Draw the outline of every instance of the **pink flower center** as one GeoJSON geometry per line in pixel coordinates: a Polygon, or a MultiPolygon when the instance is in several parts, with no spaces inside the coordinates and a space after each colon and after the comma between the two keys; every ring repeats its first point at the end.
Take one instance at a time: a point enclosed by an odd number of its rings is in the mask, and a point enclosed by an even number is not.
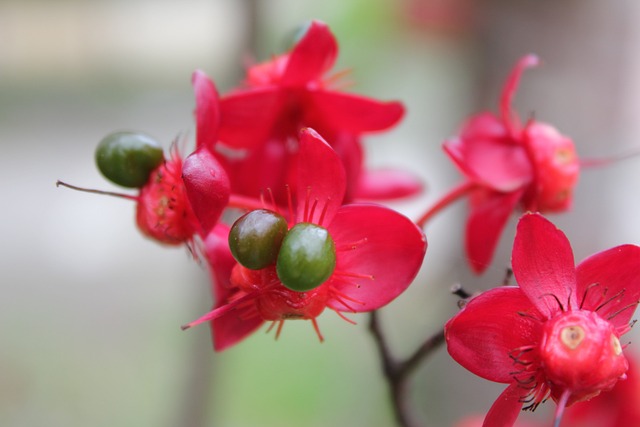
{"type": "Polygon", "coordinates": [[[623,378],[628,368],[628,363],[622,352],[622,348],[614,326],[594,312],[586,310],[567,311],[546,322],[543,328],[543,335],[539,349],[542,368],[553,397],[557,400],[564,391],[568,390],[572,393],[567,405],[588,399],[604,391],[611,389],[619,379],[623,378]]]}
{"type": "Polygon", "coordinates": [[[260,291],[253,302],[261,319],[274,321],[292,319],[313,319],[321,314],[325,307],[329,296],[328,288],[322,286],[307,292],[300,292],[289,290],[282,285],[273,266],[260,270],[250,270],[238,264],[234,268],[231,279],[233,285],[248,293],[260,291]]]}
{"type": "Polygon", "coordinates": [[[571,206],[573,190],[578,180],[580,166],[572,140],[562,135],[554,128],[544,123],[532,122],[524,130],[524,143],[530,155],[535,171],[534,185],[525,196],[524,204],[526,209],[544,212],[555,212],[567,210],[571,206]]]}

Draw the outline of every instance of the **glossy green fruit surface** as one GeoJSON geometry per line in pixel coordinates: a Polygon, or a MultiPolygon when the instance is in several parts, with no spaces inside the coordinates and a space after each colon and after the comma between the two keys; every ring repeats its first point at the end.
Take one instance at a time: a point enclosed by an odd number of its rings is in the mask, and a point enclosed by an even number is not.
{"type": "Polygon", "coordinates": [[[143,133],[128,131],[118,131],[110,134],[101,140],[96,150],[95,156],[97,165],[102,174],[111,181],[121,186],[131,188],[141,188],[146,184],[151,173],[164,159],[162,148],[153,138],[143,133]]]}
{"type": "Polygon", "coordinates": [[[275,264],[281,244],[287,232],[288,226],[284,217],[272,211],[260,209],[249,212],[238,219],[231,228],[229,235],[229,246],[234,257],[241,265],[252,270],[259,270],[275,264]]]}
{"type": "Polygon", "coordinates": [[[283,285],[292,290],[302,292],[308,291],[319,286],[329,278],[335,269],[336,259],[336,254],[334,241],[326,229],[315,224],[307,223],[299,223],[290,229],[281,246],[276,265],[276,270],[279,278],[283,285]]]}

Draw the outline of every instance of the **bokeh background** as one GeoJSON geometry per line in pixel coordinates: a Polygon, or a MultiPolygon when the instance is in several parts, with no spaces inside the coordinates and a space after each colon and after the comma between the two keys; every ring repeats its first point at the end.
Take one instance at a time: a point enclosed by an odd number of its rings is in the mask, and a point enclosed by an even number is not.
{"type": "MultiPolygon", "coordinates": [[[[286,49],[296,28],[309,19],[325,20],[337,36],[341,49],[337,69],[351,69],[352,91],[383,99],[400,99],[409,112],[398,128],[366,139],[369,165],[402,167],[422,176],[429,187],[424,196],[392,205],[413,218],[461,179],[439,147],[465,117],[479,110],[495,110],[503,81],[516,59],[530,51],[540,55],[543,65],[526,73],[515,101],[520,114],[549,122],[574,139],[580,156],[587,158],[608,157],[640,148],[640,26],[640,3],[621,0],[567,0],[547,3],[534,0],[147,0],[0,0],[0,426],[47,427],[355,426],[392,426],[393,420],[365,315],[353,316],[359,325],[353,327],[329,312],[318,319],[327,341],[320,345],[309,322],[287,322],[279,341],[262,331],[222,354],[213,353],[206,325],[182,333],[178,326],[203,315],[211,305],[205,268],[193,262],[185,249],[167,249],[143,238],[135,228],[131,202],[55,188],[56,179],[87,187],[114,190],[96,171],[92,154],[99,139],[114,129],[136,129],[148,132],[168,147],[178,135],[193,137],[191,72],[199,67],[212,76],[223,93],[240,82],[245,61],[263,60],[286,49]]],[[[410,289],[380,314],[397,355],[405,355],[438,329],[458,308],[449,286],[461,282],[469,290],[485,289],[504,280],[516,217],[510,224],[490,269],[481,278],[470,275],[462,253],[462,227],[466,208],[462,202],[434,219],[426,231],[430,243],[422,273],[410,289]]],[[[640,243],[640,193],[638,187],[640,158],[583,171],[571,213],[550,217],[571,239],[577,259],[621,243],[640,243]]],[[[502,388],[469,374],[449,360],[444,347],[419,368],[411,383],[411,408],[430,426],[451,426],[461,415],[486,411],[502,388]]],[[[637,330],[628,335],[633,350],[640,340],[637,330]]],[[[550,404],[537,415],[548,415],[550,404]]]]}

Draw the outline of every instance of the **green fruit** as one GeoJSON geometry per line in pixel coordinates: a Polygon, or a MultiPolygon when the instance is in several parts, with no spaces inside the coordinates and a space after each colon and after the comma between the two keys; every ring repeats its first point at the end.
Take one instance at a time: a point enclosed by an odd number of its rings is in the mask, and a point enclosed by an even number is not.
{"type": "Polygon", "coordinates": [[[233,225],[229,234],[229,246],[234,257],[240,264],[249,269],[258,270],[265,268],[275,263],[283,239],[287,233],[288,225],[284,217],[272,211],[259,209],[249,212],[238,219],[233,225]]]}
{"type": "Polygon", "coordinates": [[[292,290],[301,292],[308,291],[317,287],[326,281],[334,271],[336,262],[336,254],[334,241],[327,230],[320,226],[309,223],[299,223],[290,229],[282,244],[276,265],[276,270],[279,278],[283,285],[292,290]]]}
{"type": "Polygon", "coordinates": [[[161,164],[164,158],[162,149],[158,143],[149,136],[141,133],[128,131],[118,131],[108,135],[100,141],[95,154],[97,166],[103,175],[111,181],[124,187],[135,188],[143,187],[147,182],[152,171],[161,164]]]}

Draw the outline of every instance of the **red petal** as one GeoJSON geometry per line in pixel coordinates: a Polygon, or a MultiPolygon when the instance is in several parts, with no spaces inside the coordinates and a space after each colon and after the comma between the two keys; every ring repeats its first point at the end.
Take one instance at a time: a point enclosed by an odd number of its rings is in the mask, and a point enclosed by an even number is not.
{"type": "Polygon", "coordinates": [[[330,69],[334,65],[338,52],[338,46],[335,38],[326,24],[319,21],[313,21],[302,38],[295,46],[289,55],[287,67],[282,78],[282,84],[286,86],[296,86],[305,85],[311,81],[320,79],[323,73],[330,69]]]}
{"type": "Polygon", "coordinates": [[[226,172],[209,150],[197,150],[185,159],[182,169],[182,175],[187,195],[193,211],[201,226],[203,236],[207,236],[216,224],[222,212],[227,205],[230,193],[230,183],[226,172]]]}
{"type": "Polygon", "coordinates": [[[220,124],[220,112],[218,96],[216,88],[213,82],[208,78],[204,72],[197,70],[192,74],[192,83],[194,87],[196,102],[195,114],[196,122],[196,148],[205,147],[210,150],[214,148],[217,138],[218,129],[220,124]]]}
{"type": "Polygon", "coordinates": [[[346,180],[345,171],[341,161],[335,152],[319,134],[312,129],[306,128],[300,132],[300,145],[298,169],[297,196],[297,216],[298,222],[312,222],[320,225],[329,223],[342,203],[346,188],[346,180]],[[313,206],[317,201],[317,205],[314,209],[313,206]]]}
{"type": "Polygon", "coordinates": [[[280,89],[276,87],[264,87],[238,91],[227,95],[221,98],[220,103],[221,120],[219,134],[219,140],[230,148],[241,149],[252,149],[259,145],[269,136],[278,117],[282,111],[283,95],[280,89]]]}
{"type": "Polygon", "coordinates": [[[230,228],[227,224],[220,223],[213,228],[204,241],[205,249],[205,254],[210,266],[210,273],[212,280],[212,292],[214,299],[218,304],[229,297],[231,284],[230,283],[231,272],[236,262],[231,253],[228,244],[228,236],[230,228]]]}
{"type": "Polygon", "coordinates": [[[401,198],[416,195],[422,192],[424,188],[422,181],[413,174],[402,170],[382,169],[384,170],[365,171],[361,174],[356,194],[357,198],[373,200],[387,200],[401,198]]]}
{"type": "MultiPolygon", "coordinates": [[[[214,298],[216,302],[215,309],[224,306],[231,294],[231,286],[230,282],[231,272],[236,263],[228,247],[228,238],[229,226],[220,224],[210,233],[205,241],[206,254],[210,265],[210,271],[212,278],[214,298]]],[[[261,326],[263,322],[261,318],[257,317],[246,319],[238,318],[237,311],[232,311],[210,321],[213,342],[215,351],[221,351],[237,343],[261,326]]]]}
{"type": "Polygon", "coordinates": [[[481,274],[489,266],[503,230],[511,215],[523,194],[523,190],[507,193],[501,193],[485,190],[477,190],[472,194],[471,203],[471,211],[466,226],[465,245],[470,264],[475,273],[481,274]]]}
{"type": "Polygon", "coordinates": [[[531,181],[533,175],[531,163],[523,146],[510,138],[504,126],[496,117],[489,113],[485,113],[474,116],[466,123],[460,136],[446,141],[443,146],[445,151],[467,177],[491,188],[498,191],[507,192],[523,186],[531,181]]]}
{"type": "Polygon", "coordinates": [[[519,221],[512,254],[512,266],[515,277],[520,287],[540,312],[547,318],[552,317],[562,309],[576,308],[576,277],[574,259],[570,244],[563,232],[558,229],[549,221],[539,214],[525,214],[519,221]]]}
{"type": "Polygon", "coordinates": [[[471,299],[464,308],[445,324],[445,335],[448,351],[454,360],[473,373],[491,381],[509,383],[513,381],[513,372],[517,369],[510,354],[522,347],[536,344],[542,331],[540,322],[533,319],[541,316],[519,287],[498,287],[485,292],[471,299]]]}
{"type": "Polygon", "coordinates": [[[287,206],[287,191],[285,185],[291,181],[291,172],[294,168],[296,154],[288,151],[284,140],[277,138],[270,138],[265,140],[263,144],[240,158],[230,157],[221,157],[220,162],[229,175],[233,193],[258,198],[262,195],[267,196],[266,200],[270,201],[267,189],[271,189],[279,206],[287,206]]]}
{"type": "Polygon", "coordinates": [[[240,318],[234,310],[226,315],[215,319],[211,323],[211,333],[214,349],[216,351],[222,351],[238,343],[261,327],[264,322],[261,318],[257,316],[247,319],[240,318]]]}
{"type": "Polygon", "coordinates": [[[484,420],[483,427],[511,427],[514,425],[521,410],[522,406],[521,398],[523,393],[523,388],[517,384],[512,384],[505,389],[491,407],[484,420]]]}
{"type": "Polygon", "coordinates": [[[342,162],[345,169],[345,174],[347,182],[347,186],[343,203],[351,203],[357,195],[357,186],[360,180],[361,175],[363,172],[363,150],[362,145],[358,136],[354,134],[345,132],[329,132],[327,135],[325,131],[323,135],[330,144],[342,162]]]}
{"type": "Polygon", "coordinates": [[[388,208],[376,205],[354,204],[341,207],[328,229],[335,242],[337,259],[335,271],[329,284],[337,290],[337,297],[327,303],[333,310],[358,312],[374,310],[390,302],[406,289],[413,280],[421,267],[427,245],[423,232],[411,221],[402,215],[388,208]]]}
{"type": "Polygon", "coordinates": [[[601,307],[597,312],[603,318],[609,320],[617,327],[626,327],[631,319],[640,298],[640,247],[633,245],[623,245],[595,254],[581,262],[576,268],[577,282],[577,299],[584,309],[594,310],[607,300],[614,299],[601,307]],[[597,283],[599,286],[590,286],[597,283]]]}
{"type": "Polygon", "coordinates": [[[532,54],[530,54],[521,58],[516,64],[506,82],[501,96],[500,107],[502,118],[512,136],[518,133],[520,125],[518,115],[512,111],[512,101],[516,90],[523,72],[528,68],[533,67],[538,65],[539,61],[538,57],[532,54]]]}
{"type": "Polygon", "coordinates": [[[326,90],[308,91],[309,106],[315,110],[317,116],[322,118],[323,122],[328,124],[330,128],[358,134],[364,132],[379,131],[387,129],[397,123],[404,116],[404,107],[401,103],[396,101],[384,102],[361,96],[326,90]]]}

